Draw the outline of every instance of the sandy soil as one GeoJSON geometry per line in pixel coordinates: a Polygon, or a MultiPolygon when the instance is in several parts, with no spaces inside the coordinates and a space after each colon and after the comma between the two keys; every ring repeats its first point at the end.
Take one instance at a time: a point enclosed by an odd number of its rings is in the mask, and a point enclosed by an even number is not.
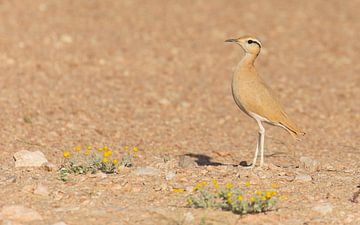
{"type": "Polygon", "coordinates": [[[360,65],[356,60],[360,54],[359,30],[360,24],[359,1],[291,1],[283,0],[261,1],[101,1],[71,0],[53,1],[4,1],[0,2],[0,173],[0,206],[20,204],[36,210],[44,219],[29,224],[50,224],[61,221],[71,224],[345,224],[360,224],[360,204],[349,201],[360,182],[360,103],[360,65]],[[260,74],[278,94],[288,113],[308,133],[301,142],[295,142],[285,131],[267,125],[266,160],[271,168],[251,171],[235,166],[241,161],[251,162],[255,148],[257,125],[237,108],[232,98],[230,87],[232,70],[243,54],[239,47],[225,44],[223,40],[248,34],[257,35],[263,43],[263,49],[256,64],[260,74]],[[77,176],[67,183],[58,180],[57,172],[34,168],[22,169],[14,167],[13,153],[23,149],[42,151],[50,162],[60,167],[63,151],[78,145],[88,145],[139,146],[139,155],[134,167],[116,175],[100,176],[77,176]],[[250,180],[256,188],[268,187],[272,183],[278,183],[280,191],[289,197],[279,204],[277,210],[264,214],[240,217],[229,212],[186,208],[186,193],[172,193],[171,188],[193,186],[199,181],[212,179],[239,184],[250,180]],[[302,168],[299,160],[304,155],[320,162],[322,170],[314,172],[302,168]],[[138,176],[134,172],[138,167],[152,166],[161,170],[160,176],[138,176]],[[178,163],[180,155],[192,154],[199,165],[182,168],[178,163]],[[45,197],[34,194],[32,189],[41,183],[50,189],[50,195],[45,197]],[[169,163],[163,163],[160,148],[172,148],[169,163]],[[313,209],[320,204],[330,204],[333,211],[322,214],[313,209]],[[312,182],[299,182],[293,179],[298,174],[312,175],[312,182]],[[173,180],[166,180],[165,176],[169,171],[177,173],[173,180]],[[195,219],[187,222],[185,216],[189,211],[195,219]]]}

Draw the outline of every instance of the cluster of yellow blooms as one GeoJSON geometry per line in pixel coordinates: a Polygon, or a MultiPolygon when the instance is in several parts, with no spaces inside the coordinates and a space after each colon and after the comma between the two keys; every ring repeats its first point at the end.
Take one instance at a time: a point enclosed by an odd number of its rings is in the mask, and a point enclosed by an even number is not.
{"type": "MultiPolygon", "coordinates": [[[[103,156],[102,161],[103,163],[107,163],[110,161],[109,158],[113,153],[113,151],[109,149],[109,147],[105,145],[102,147],[100,147],[96,149],[100,152],[103,152],[103,156]]],[[[91,154],[93,147],[90,145],[85,148],[84,154],[88,156],[91,155],[91,154]]],[[[66,158],[70,158],[72,154],[70,151],[64,151],[63,153],[63,157],[66,158]]],[[[138,146],[137,148],[136,146],[132,148],[133,153],[132,154],[133,157],[136,157],[138,152],[138,146]]],[[[81,146],[78,145],[74,147],[75,152],[81,152],[82,150],[81,146]]],[[[114,159],[113,161],[112,159],[112,163],[116,165],[119,161],[117,159],[114,159]]],[[[124,146],[123,148],[127,151],[129,151],[129,146],[124,146]]]]}
{"type": "MultiPolygon", "coordinates": [[[[260,197],[261,197],[261,200],[266,201],[266,200],[278,195],[277,191],[269,191],[263,192],[259,190],[258,189],[255,193],[260,197]]],[[[233,203],[232,202],[232,194],[231,189],[233,189],[234,185],[231,183],[227,183],[224,187],[230,191],[226,193],[226,198],[229,204],[233,203]]],[[[201,188],[207,184],[206,180],[201,182],[200,182],[192,189],[195,191],[199,190],[201,188]]],[[[217,180],[212,180],[212,183],[215,189],[221,188],[217,180]]],[[[243,201],[244,199],[243,195],[239,195],[237,199],[239,201],[243,201]]],[[[245,185],[247,187],[251,186],[251,182],[246,180],[245,185]]],[[[272,188],[277,189],[279,185],[275,184],[271,184],[271,186],[272,188]]],[[[250,202],[254,202],[255,201],[255,197],[251,196],[249,199],[250,202]]],[[[279,197],[283,200],[287,198],[285,195],[281,195],[281,197],[279,197]]],[[[178,190],[176,191],[174,189],[174,192],[183,192],[178,190]]]]}

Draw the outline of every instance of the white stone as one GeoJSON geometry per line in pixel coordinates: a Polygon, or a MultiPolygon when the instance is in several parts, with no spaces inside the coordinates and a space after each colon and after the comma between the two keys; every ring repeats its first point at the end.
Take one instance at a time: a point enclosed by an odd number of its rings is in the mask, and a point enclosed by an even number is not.
{"type": "Polygon", "coordinates": [[[324,215],[333,211],[333,206],[329,203],[321,203],[313,207],[313,210],[318,212],[324,215]]]}
{"type": "Polygon", "coordinates": [[[160,170],[157,169],[152,167],[140,167],[142,168],[138,168],[135,172],[136,175],[143,175],[152,176],[156,176],[160,174],[160,170]]]}
{"type": "Polygon", "coordinates": [[[300,160],[302,167],[312,172],[319,171],[321,169],[320,166],[320,162],[309,157],[306,157],[304,156],[300,158],[300,160]]]}
{"type": "Polygon", "coordinates": [[[48,196],[49,194],[49,192],[47,186],[40,184],[38,185],[37,186],[34,191],[34,194],[44,196],[48,196]]]}
{"type": "Polygon", "coordinates": [[[187,212],[184,214],[184,218],[185,222],[189,223],[193,221],[194,219],[194,217],[192,213],[191,212],[187,212]]]}
{"type": "Polygon", "coordinates": [[[296,175],[295,180],[295,181],[302,182],[308,182],[312,181],[312,177],[310,175],[304,174],[298,174],[300,175],[296,175]]]}
{"type": "Polygon", "coordinates": [[[48,162],[44,155],[41,151],[37,151],[33,152],[25,150],[23,150],[16,152],[14,155],[15,163],[15,167],[39,167],[48,162]]]}
{"type": "Polygon", "coordinates": [[[22,205],[7,205],[3,207],[1,212],[1,216],[3,220],[13,220],[21,222],[29,222],[43,219],[41,215],[39,213],[32,209],[26,207],[22,205]]]}
{"type": "Polygon", "coordinates": [[[61,221],[59,222],[52,224],[54,225],[67,225],[65,222],[61,221]]]}
{"type": "Polygon", "coordinates": [[[172,180],[176,175],[177,174],[171,171],[167,173],[166,172],[165,179],[168,180],[172,180]]]}

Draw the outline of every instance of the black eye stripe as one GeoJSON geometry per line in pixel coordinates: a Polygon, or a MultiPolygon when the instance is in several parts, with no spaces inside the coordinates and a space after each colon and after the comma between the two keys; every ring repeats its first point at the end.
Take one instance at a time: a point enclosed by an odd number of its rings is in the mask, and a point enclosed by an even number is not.
{"type": "Polygon", "coordinates": [[[261,46],[259,42],[255,41],[250,39],[249,41],[248,39],[248,44],[256,43],[254,44],[257,44],[261,49],[261,46]]]}

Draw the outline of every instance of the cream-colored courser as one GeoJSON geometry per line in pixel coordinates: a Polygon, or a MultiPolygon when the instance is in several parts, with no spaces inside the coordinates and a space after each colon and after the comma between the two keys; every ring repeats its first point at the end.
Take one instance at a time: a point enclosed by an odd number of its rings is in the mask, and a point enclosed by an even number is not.
{"type": "Polygon", "coordinates": [[[289,119],[283,108],[273,93],[273,92],[265,83],[256,71],[254,64],[255,60],[259,54],[261,49],[261,42],[255,38],[251,37],[243,37],[235,39],[229,39],[225,41],[238,44],[245,50],[245,57],[239,62],[233,75],[232,84],[232,93],[235,101],[241,110],[256,121],[259,127],[259,135],[255,154],[251,168],[255,166],[259,149],[261,153],[260,168],[264,163],[264,147],[265,129],[262,122],[266,122],[270,124],[284,128],[288,132],[295,138],[304,134],[294,122],[289,119]]]}

